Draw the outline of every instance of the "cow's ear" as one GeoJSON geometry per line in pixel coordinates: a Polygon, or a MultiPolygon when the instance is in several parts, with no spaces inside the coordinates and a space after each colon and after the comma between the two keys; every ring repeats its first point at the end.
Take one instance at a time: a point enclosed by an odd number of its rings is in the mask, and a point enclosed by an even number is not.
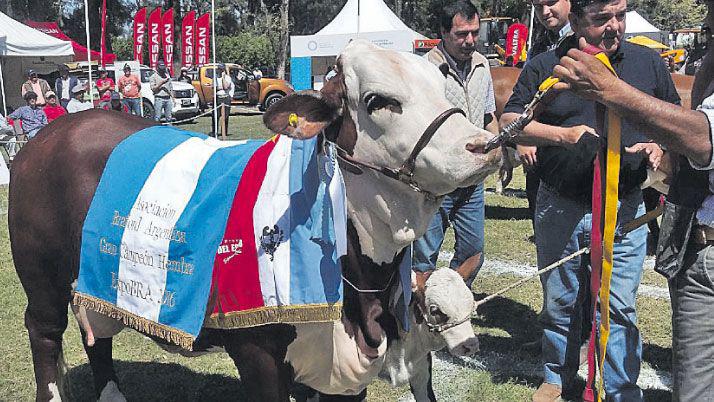
{"type": "Polygon", "coordinates": [[[344,94],[344,86],[342,77],[339,73],[320,92],[311,90],[300,91],[283,98],[271,106],[263,116],[264,123],[271,131],[299,139],[306,139],[314,137],[340,117],[342,110],[342,101],[344,94]]]}

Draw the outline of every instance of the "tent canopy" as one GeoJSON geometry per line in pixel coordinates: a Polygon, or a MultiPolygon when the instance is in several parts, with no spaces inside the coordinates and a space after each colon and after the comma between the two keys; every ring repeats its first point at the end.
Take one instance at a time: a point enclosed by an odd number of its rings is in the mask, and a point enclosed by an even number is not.
{"type": "Polygon", "coordinates": [[[382,0],[348,0],[346,4],[335,18],[322,29],[315,34],[318,35],[337,35],[342,34],[393,31],[411,31],[416,37],[424,38],[423,36],[412,30],[397,17],[382,0]]]}
{"type": "Polygon", "coordinates": [[[659,33],[662,31],[653,25],[635,11],[628,11],[626,14],[626,33],[659,33]]]}
{"type": "MultiPolygon", "coordinates": [[[[39,22],[27,20],[25,24],[46,34],[61,40],[70,42],[74,52],[74,61],[87,61],[87,48],[73,40],[64,33],[55,22],[39,22]]],[[[104,53],[104,64],[112,64],[116,59],[116,55],[112,53],[104,53]]],[[[101,53],[90,49],[91,55],[91,60],[96,61],[100,61],[101,57],[101,53]]]]}
{"type": "Polygon", "coordinates": [[[57,39],[25,25],[9,17],[5,14],[0,12],[0,36],[6,36],[4,42],[0,42],[0,56],[28,56],[41,57],[64,56],[70,56],[74,55],[72,45],[68,42],[57,39]]]}
{"type": "Polygon", "coordinates": [[[412,30],[397,17],[382,0],[347,0],[346,4],[335,18],[316,34],[305,36],[291,36],[291,57],[334,56],[340,53],[349,41],[357,37],[367,39],[378,45],[391,50],[412,51],[414,39],[425,39],[424,36],[412,30]]]}

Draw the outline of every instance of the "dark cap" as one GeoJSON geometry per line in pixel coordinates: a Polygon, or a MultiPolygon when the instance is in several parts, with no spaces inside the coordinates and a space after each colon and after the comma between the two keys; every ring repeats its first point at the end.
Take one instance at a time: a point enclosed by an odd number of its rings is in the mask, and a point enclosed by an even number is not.
{"type": "Polygon", "coordinates": [[[112,91],[111,94],[111,100],[120,100],[121,98],[119,93],[115,91],[112,91]]]}
{"type": "Polygon", "coordinates": [[[24,94],[23,98],[26,102],[27,101],[31,99],[37,99],[38,97],[36,93],[32,91],[28,91],[24,94]]]}
{"type": "Polygon", "coordinates": [[[158,60],[157,64],[157,68],[159,66],[165,67],[166,65],[164,61],[162,60],[158,60]]]}
{"type": "Polygon", "coordinates": [[[37,75],[37,72],[36,71],[32,69],[28,69],[27,72],[27,76],[32,76],[37,75]]]}
{"type": "Polygon", "coordinates": [[[131,68],[128,63],[126,63],[123,68],[124,71],[129,70],[131,70],[131,68]]]}

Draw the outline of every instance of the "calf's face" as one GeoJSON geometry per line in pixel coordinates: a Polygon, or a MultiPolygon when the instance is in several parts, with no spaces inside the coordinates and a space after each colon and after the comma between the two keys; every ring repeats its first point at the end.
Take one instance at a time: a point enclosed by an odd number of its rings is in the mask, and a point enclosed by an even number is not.
{"type": "MultiPolygon", "coordinates": [[[[471,317],[473,311],[474,301],[472,293],[465,284],[462,277],[454,270],[447,268],[441,268],[433,272],[422,286],[417,286],[417,305],[421,312],[425,322],[432,325],[445,326],[471,317]]],[[[435,337],[442,337],[450,353],[456,356],[471,356],[479,350],[479,342],[473,330],[470,319],[466,319],[464,322],[438,333],[436,332],[430,333],[435,337]]]]}

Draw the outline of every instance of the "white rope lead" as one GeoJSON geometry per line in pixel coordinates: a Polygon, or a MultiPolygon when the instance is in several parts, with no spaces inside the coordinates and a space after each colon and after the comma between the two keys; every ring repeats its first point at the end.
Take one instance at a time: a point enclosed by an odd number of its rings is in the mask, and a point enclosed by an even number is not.
{"type": "Polygon", "coordinates": [[[552,270],[577,257],[590,251],[589,247],[585,247],[540,270],[535,273],[520,280],[498,291],[475,303],[473,310],[475,315],[478,307],[513,289],[521,285],[526,282],[538,277],[543,274],[552,270]]]}

